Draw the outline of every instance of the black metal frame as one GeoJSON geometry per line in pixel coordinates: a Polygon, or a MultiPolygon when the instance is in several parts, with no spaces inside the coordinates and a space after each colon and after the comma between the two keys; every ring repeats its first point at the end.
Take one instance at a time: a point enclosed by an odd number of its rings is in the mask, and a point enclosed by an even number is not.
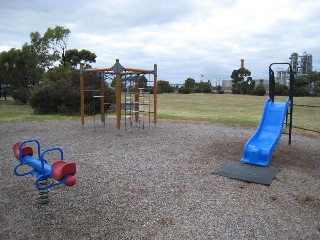
{"type": "Polygon", "coordinates": [[[293,97],[294,77],[294,73],[292,67],[290,63],[271,63],[269,67],[269,98],[270,98],[272,102],[274,102],[275,92],[275,82],[274,71],[272,70],[272,66],[275,65],[288,65],[289,67],[289,75],[290,73],[289,80],[289,97],[290,103],[289,112],[287,109],[286,118],[286,128],[288,125],[288,114],[289,116],[289,131],[288,136],[289,134],[289,139],[288,143],[290,146],[291,142],[292,125],[293,105],[293,97]]]}

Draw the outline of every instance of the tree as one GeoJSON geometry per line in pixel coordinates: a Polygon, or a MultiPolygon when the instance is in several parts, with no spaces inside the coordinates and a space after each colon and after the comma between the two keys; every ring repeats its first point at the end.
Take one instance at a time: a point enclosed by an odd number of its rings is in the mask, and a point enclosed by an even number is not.
{"type": "Polygon", "coordinates": [[[56,26],[54,29],[48,28],[43,37],[41,35],[39,32],[31,32],[30,36],[32,49],[38,55],[38,64],[42,67],[48,69],[52,67],[57,61],[64,62],[64,53],[67,48],[67,43],[69,36],[71,32],[70,30],[60,26],[56,26]]]}
{"type": "Polygon", "coordinates": [[[192,78],[187,78],[185,81],[184,87],[185,85],[185,87],[190,89],[194,89],[196,83],[194,79],[192,78]]]}
{"type": "Polygon", "coordinates": [[[185,94],[190,94],[191,92],[190,88],[183,86],[178,89],[178,93],[185,94]]]}
{"type": "Polygon", "coordinates": [[[146,88],[148,84],[148,79],[143,75],[135,77],[135,80],[134,81],[139,84],[139,88],[146,88]]]}
{"type": "Polygon", "coordinates": [[[21,77],[17,75],[20,73],[16,71],[17,67],[19,66],[18,61],[19,63],[19,56],[21,52],[21,50],[13,48],[6,52],[1,52],[0,57],[0,71],[2,82],[3,83],[9,85],[13,85],[14,83],[14,79],[20,78],[21,77]]]}
{"type": "Polygon", "coordinates": [[[218,85],[216,88],[217,92],[220,94],[224,94],[224,91],[221,85],[218,85]]]}
{"type": "Polygon", "coordinates": [[[70,64],[73,68],[77,68],[77,65],[81,63],[80,57],[79,55],[79,51],[76,49],[70,49],[65,52],[64,61],[64,67],[66,63],[66,62],[70,64]]]}
{"type": "Polygon", "coordinates": [[[37,66],[37,58],[36,54],[32,50],[29,44],[24,44],[21,49],[15,49],[13,48],[7,52],[2,52],[0,55],[0,78],[2,83],[8,85],[12,91],[12,96],[16,102],[26,104],[28,100],[30,93],[34,86],[36,84],[40,81],[43,70],[37,66]]]}
{"type": "MultiPolygon", "coordinates": [[[[144,75],[138,76],[140,75],[134,75],[130,76],[126,75],[124,76],[123,76],[121,80],[122,84],[122,91],[126,91],[126,83],[132,82],[134,84],[132,85],[133,87],[135,86],[134,83],[138,83],[138,88],[149,88],[150,90],[150,87],[148,87],[148,80],[144,75]]],[[[116,87],[116,77],[114,77],[111,82],[110,86],[114,88],[116,87]]]]}
{"type": "Polygon", "coordinates": [[[52,52],[53,57],[56,61],[61,60],[64,66],[64,55],[67,48],[67,43],[69,36],[71,32],[70,30],[61,26],[56,26],[54,29],[48,28],[43,37],[43,40],[45,44],[49,47],[52,52]]]}
{"type": "Polygon", "coordinates": [[[308,95],[307,86],[308,88],[309,83],[307,79],[294,79],[293,95],[297,97],[300,96],[304,96],[308,95]]]}
{"type": "Polygon", "coordinates": [[[209,80],[206,82],[201,81],[198,83],[196,83],[196,87],[195,92],[204,93],[211,93],[212,91],[211,86],[212,88],[211,81],[209,80]]]}
{"type": "Polygon", "coordinates": [[[34,51],[33,50],[32,46],[27,44],[22,45],[21,56],[22,60],[23,58],[24,66],[24,77],[27,83],[27,86],[32,88],[41,81],[43,73],[45,72],[45,69],[38,64],[38,57],[34,51]]]}
{"type": "Polygon", "coordinates": [[[174,92],[174,88],[171,86],[170,85],[168,81],[162,80],[158,80],[157,83],[157,89],[159,93],[169,93],[174,92]]]}
{"type": "Polygon", "coordinates": [[[48,69],[52,66],[53,62],[54,61],[52,56],[49,53],[49,47],[45,44],[41,35],[39,32],[31,32],[30,35],[30,44],[32,51],[33,52],[34,52],[37,57],[37,63],[38,67],[46,69],[48,69]]]}
{"type": "Polygon", "coordinates": [[[241,68],[233,70],[231,77],[232,81],[232,92],[236,94],[249,94],[253,90],[255,85],[255,81],[253,79],[252,81],[251,73],[248,69],[244,68],[241,68]],[[244,78],[247,77],[246,79],[244,78]]]}
{"type": "Polygon", "coordinates": [[[17,102],[26,103],[29,101],[29,97],[31,94],[31,99],[30,103],[35,110],[42,112],[77,112],[78,101],[74,101],[71,99],[78,99],[79,86],[79,73],[70,67],[70,65],[76,67],[78,63],[82,62],[86,63],[86,67],[92,67],[88,64],[95,61],[96,55],[87,50],[83,49],[80,51],[74,49],[66,56],[67,43],[70,32],[70,30],[57,25],[54,29],[48,28],[42,37],[39,32],[30,32],[30,43],[25,43],[21,49],[12,49],[6,52],[0,52],[0,83],[11,87],[12,96],[17,102]],[[66,66],[66,59],[69,59],[69,67],[66,66]],[[58,67],[54,67],[58,63],[63,63],[58,67]]]}
{"type": "Polygon", "coordinates": [[[320,72],[312,71],[314,72],[309,73],[307,78],[311,87],[312,91],[313,94],[316,95],[320,95],[320,72]]]}
{"type": "Polygon", "coordinates": [[[264,96],[266,92],[266,90],[264,86],[262,85],[258,86],[255,90],[255,94],[259,96],[264,96]]]}
{"type": "Polygon", "coordinates": [[[222,90],[222,86],[220,85],[219,84],[216,88],[216,89],[218,92],[222,90]]]}
{"type": "Polygon", "coordinates": [[[76,49],[70,49],[65,52],[64,61],[64,67],[66,62],[70,63],[70,64],[73,68],[77,68],[77,65],[81,63],[83,63],[86,65],[83,67],[87,68],[91,68],[91,65],[88,63],[96,62],[96,54],[91,52],[88,50],[83,49],[80,51],[79,51],[76,49]]]}
{"type": "Polygon", "coordinates": [[[288,86],[283,84],[277,83],[275,83],[275,94],[279,96],[284,96],[288,95],[288,86]]]}

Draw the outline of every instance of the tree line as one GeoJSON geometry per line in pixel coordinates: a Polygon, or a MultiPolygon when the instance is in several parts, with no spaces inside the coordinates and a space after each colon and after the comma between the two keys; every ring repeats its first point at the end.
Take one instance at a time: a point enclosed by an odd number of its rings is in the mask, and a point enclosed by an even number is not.
{"type": "Polygon", "coordinates": [[[68,49],[68,41],[71,31],[61,26],[57,26],[54,28],[48,28],[46,32],[42,35],[38,32],[30,32],[30,42],[24,43],[20,49],[12,48],[8,51],[4,51],[0,53],[0,87],[6,88],[8,95],[12,96],[16,102],[24,104],[29,103],[35,111],[43,113],[50,112],[54,112],[73,113],[78,111],[80,105],[79,84],[79,71],[76,67],[81,63],[85,64],[85,68],[91,68],[90,64],[96,62],[96,54],[84,49],[80,50],[76,49],[68,49]]]}
{"type": "MultiPolygon", "coordinates": [[[[230,78],[232,79],[232,85],[231,90],[233,94],[242,94],[257,95],[264,96],[267,90],[261,83],[257,85],[255,80],[252,79],[251,75],[251,71],[245,68],[240,68],[232,71],[230,78]]],[[[293,92],[294,96],[320,96],[320,72],[314,71],[305,76],[299,76],[294,79],[294,85],[293,92]]],[[[178,90],[178,92],[183,94],[198,93],[210,93],[214,91],[221,93],[225,93],[221,85],[213,87],[210,80],[197,82],[192,78],[187,78],[182,86],[178,90]]],[[[275,86],[275,95],[288,95],[288,87],[286,84],[276,83],[275,86]]],[[[168,89],[162,92],[172,92],[175,90],[168,87],[171,85],[165,80],[163,84],[163,89],[168,89]]]]}

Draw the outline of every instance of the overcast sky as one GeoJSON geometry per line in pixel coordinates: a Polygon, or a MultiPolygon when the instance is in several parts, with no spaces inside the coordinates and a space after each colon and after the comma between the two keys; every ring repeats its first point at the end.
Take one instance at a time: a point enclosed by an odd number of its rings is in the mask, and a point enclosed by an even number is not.
{"type": "Polygon", "coordinates": [[[245,59],[245,67],[251,71],[254,79],[268,79],[268,68],[271,62],[289,62],[290,55],[295,52],[301,55],[305,52],[313,55],[313,70],[320,71],[320,0],[314,0],[134,0],[0,0],[0,51],[7,51],[13,48],[20,48],[26,42],[30,42],[29,33],[38,31],[42,36],[47,29],[59,25],[72,30],[68,43],[68,49],[85,49],[89,50],[97,55],[96,63],[92,67],[111,67],[118,58],[122,65],[129,68],[152,69],[154,64],[158,64],[158,79],[166,80],[172,83],[183,83],[190,76],[197,81],[209,79],[215,86],[216,80],[229,79],[233,69],[240,68],[240,59],[245,59]]]}

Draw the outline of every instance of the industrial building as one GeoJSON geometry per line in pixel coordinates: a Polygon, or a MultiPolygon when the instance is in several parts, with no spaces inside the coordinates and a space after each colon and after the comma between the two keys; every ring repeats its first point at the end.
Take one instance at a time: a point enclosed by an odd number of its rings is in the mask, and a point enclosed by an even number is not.
{"type": "Polygon", "coordinates": [[[299,55],[298,53],[292,53],[290,58],[289,58],[294,72],[297,76],[304,75],[306,75],[312,72],[312,55],[305,52],[304,51],[303,55],[299,55]]]}
{"type": "MultiPolygon", "coordinates": [[[[292,53],[290,57],[289,57],[292,68],[296,78],[301,78],[308,75],[312,70],[313,68],[312,63],[312,55],[305,52],[301,55],[297,53],[292,53]]],[[[278,68],[276,72],[275,81],[278,83],[283,84],[287,84],[287,81],[289,77],[289,73],[288,69],[278,68]]],[[[227,92],[231,92],[232,86],[232,80],[222,80],[222,86],[226,93],[227,92]]],[[[252,79],[256,81],[256,86],[263,85],[268,91],[269,87],[269,80],[267,79],[252,79]]],[[[242,58],[240,67],[243,68],[244,66],[244,61],[242,58]]]]}

